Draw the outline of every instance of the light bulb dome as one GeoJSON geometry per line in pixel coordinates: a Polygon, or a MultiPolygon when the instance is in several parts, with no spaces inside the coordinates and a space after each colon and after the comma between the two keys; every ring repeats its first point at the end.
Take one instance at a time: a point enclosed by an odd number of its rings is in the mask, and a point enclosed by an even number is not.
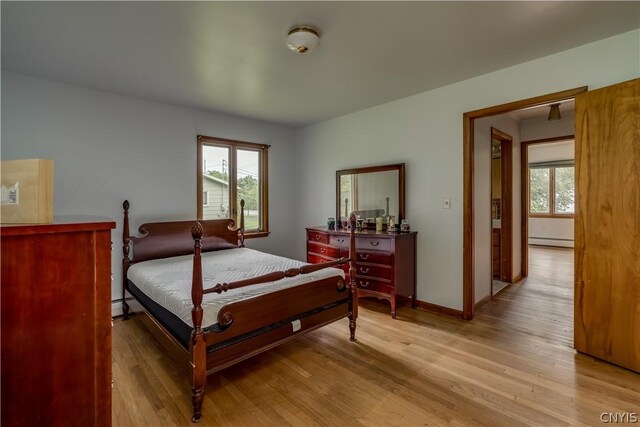
{"type": "Polygon", "coordinates": [[[286,42],[288,48],[298,53],[310,53],[319,45],[319,34],[315,29],[305,26],[297,26],[289,30],[286,42]]]}

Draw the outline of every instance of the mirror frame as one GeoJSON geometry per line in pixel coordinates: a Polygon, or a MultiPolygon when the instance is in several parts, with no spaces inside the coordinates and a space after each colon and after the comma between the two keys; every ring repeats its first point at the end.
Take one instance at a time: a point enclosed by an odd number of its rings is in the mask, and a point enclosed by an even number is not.
{"type": "Polygon", "coordinates": [[[336,171],[336,220],[340,219],[340,180],[341,176],[346,175],[368,173],[398,170],[398,180],[399,184],[398,193],[399,205],[397,223],[400,223],[405,217],[405,163],[393,164],[345,169],[336,171]]]}

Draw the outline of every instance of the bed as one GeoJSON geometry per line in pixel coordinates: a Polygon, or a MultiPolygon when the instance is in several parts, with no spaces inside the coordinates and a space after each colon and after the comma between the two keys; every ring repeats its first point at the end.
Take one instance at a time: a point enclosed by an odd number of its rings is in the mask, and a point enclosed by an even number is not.
{"type": "Polygon", "coordinates": [[[123,315],[128,320],[130,308],[124,296],[125,290],[139,302],[148,316],[155,337],[191,375],[193,413],[192,422],[200,422],[207,376],[296,337],[345,317],[349,319],[350,340],[355,341],[358,300],[355,281],[347,279],[355,277],[355,215],[350,215],[351,227],[349,257],[321,264],[311,265],[246,248],[244,244],[244,203],[241,202],[240,228],[232,219],[147,223],[139,226],[140,237],[129,235],[129,202],[125,200],[123,230],[123,315]]]}

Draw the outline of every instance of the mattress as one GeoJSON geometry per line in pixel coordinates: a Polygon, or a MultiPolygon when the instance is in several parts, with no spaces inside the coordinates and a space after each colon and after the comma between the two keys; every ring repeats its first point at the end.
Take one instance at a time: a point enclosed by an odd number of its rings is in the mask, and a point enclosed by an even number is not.
{"type": "MultiPolygon", "coordinates": [[[[193,306],[191,294],[193,255],[175,257],[148,261],[133,264],[129,269],[127,275],[130,282],[134,284],[136,293],[140,292],[153,303],[166,311],[182,321],[189,330],[193,328],[191,313],[193,306]]],[[[246,248],[235,248],[202,254],[203,289],[212,287],[219,283],[229,283],[292,268],[298,268],[306,264],[302,262],[246,248]]],[[[339,276],[344,278],[344,272],[337,268],[327,268],[312,273],[232,290],[218,294],[214,293],[203,296],[203,328],[213,328],[217,323],[218,312],[227,304],[244,299],[300,285],[325,278],[339,276]]]]}

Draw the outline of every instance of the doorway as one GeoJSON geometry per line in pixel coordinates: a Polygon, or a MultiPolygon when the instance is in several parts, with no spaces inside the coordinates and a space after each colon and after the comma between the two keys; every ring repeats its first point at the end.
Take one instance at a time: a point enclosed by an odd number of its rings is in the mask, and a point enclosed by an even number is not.
{"type": "Polygon", "coordinates": [[[512,176],[513,172],[512,151],[513,136],[491,126],[491,277],[490,297],[494,295],[512,282],[512,219],[513,193],[512,176]]]}
{"type": "MultiPolygon", "coordinates": [[[[475,231],[474,220],[475,216],[474,201],[474,166],[475,162],[474,153],[474,126],[477,119],[494,116],[528,108],[535,107],[556,102],[574,99],[576,95],[587,91],[587,87],[578,88],[505,104],[465,113],[463,117],[463,160],[464,174],[463,178],[464,188],[463,215],[463,304],[463,318],[469,320],[473,318],[475,311],[476,298],[475,291],[475,264],[476,252],[474,246],[475,242],[474,235],[475,231]]],[[[524,257],[521,258],[524,266],[524,257]]]]}
{"type": "MultiPolygon", "coordinates": [[[[522,141],[521,148],[522,239],[523,276],[529,276],[529,254],[531,245],[565,248],[573,248],[574,244],[575,177],[575,138],[572,133],[553,137],[522,141]]],[[[573,103],[567,103],[569,108],[573,109],[573,103]]]]}

